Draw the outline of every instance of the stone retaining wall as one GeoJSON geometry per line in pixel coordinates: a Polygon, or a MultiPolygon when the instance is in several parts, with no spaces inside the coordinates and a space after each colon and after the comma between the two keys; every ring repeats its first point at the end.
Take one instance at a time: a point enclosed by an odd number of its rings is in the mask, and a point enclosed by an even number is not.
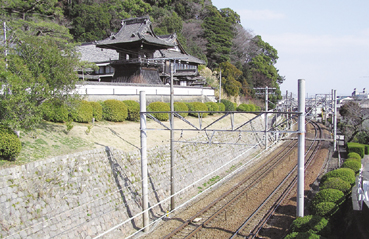
{"type": "MultiPolygon", "coordinates": [[[[94,150],[38,161],[17,167],[0,170],[0,208],[1,212],[0,223],[1,230],[0,238],[92,238],[141,212],[141,174],[140,155],[139,151],[131,152],[123,152],[117,149],[106,147],[94,150]]],[[[196,195],[228,173],[246,162],[248,154],[256,151],[251,151],[229,163],[232,159],[245,152],[248,147],[242,144],[255,144],[257,140],[250,134],[241,135],[237,133],[223,133],[214,135],[213,141],[232,142],[240,145],[196,144],[176,144],[175,156],[176,192],[207,175],[199,183],[188,188],[176,197],[176,203],[179,205],[196,195]],[[210,173],[222,167],[214,173],[210,173]]],[[[149,193],[149,201],[150,207],[170,196],[170,155],[169,146],[154,147],[148,151],[149,193]]],[[[108,238],[126,237],[142,227],[141,215],[103,237],[108,238]]],[[[170,200],[166,200],[150,211],[150,218],[154,219],[165,214],[170,208],[170,200]]],[[[263,123],[262,119],[252,125],[256,128],[262,128],[263,123]]],[[[204,141],[206,137],[198,137],[197,142],[204,141]]]]}

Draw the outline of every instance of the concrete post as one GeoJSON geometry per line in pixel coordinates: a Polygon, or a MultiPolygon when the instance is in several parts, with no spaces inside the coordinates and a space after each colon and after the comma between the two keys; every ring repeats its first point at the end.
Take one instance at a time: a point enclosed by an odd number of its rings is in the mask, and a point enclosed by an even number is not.
{"type": "MultiPolygon", "coordinates": [[[[265,149],[269,148],[268,147],[268,136],[267,132],[268,128],[268,115],[269,114],[265,113],[265,149]]],[[[267,113],[268,109],[268,86],[266,86],[265,89],[265,110],[267,113]]]]}
{"type": "Polygon", "coordinates": [[[147,145],[146,122],[146,114],[144,114],[146,111],[146,96],[145,91],[140,91],[140,126],[141,148],[141,169],[142,191],[142,210],[144,211],[143,216],[143,226],[145,227],[144,231],[147,232],[149,231],[149,213],[147,209],[148,209],[148,180],[147,157],[147,145]]]}
{"type": "Polygon", "coordinates": [[[219,93],[219,103],[221,103],[221,68],[220,70],[219,74],[220,72],[219,79],[220,77],[219,81],[220,79],[219,93]]]}
{"type": "Polygon", "coordinates": [[[170,111],[171,109],[170,118],[170,126],[171,124],[170,133],[170,143],[171,167],[170,171],[171,181],[171,210],[175,210],[175,200],[174,196],[175,192],[175,176],[174,167],[175,163],[174,146],[174,119],[174,114],[173,116],[174,108],[174,97],[173,78],[173,64],[171,61],[171,66],[170,79],[171,83],[170,84],[171,88],[170,89],[170,111]]]}
{"type": "Polygon", "coordinates": [[[299,114],[298,127],[298,174],[297,197],[297,210],[296,217],[304,217],[304,172],[305,150],[305,80],[299,78],[298,83],[298,110],[299,114]]]}
{"type": "Polygon", "coordinates": [[[315,93],[315,122],[317,122],[317,108],[318,104],[317,103],[317,96],[315,93]]]}
{"type": "Polygon", "coordinates": [[[334,109],[333,126],[333,137],[334,147],[334,151],[338,150],[337,149],[337,99],[336,101],[337,97],[337,92],[335,89],[334,92],[333,96],[334,102],[334,109]]]}

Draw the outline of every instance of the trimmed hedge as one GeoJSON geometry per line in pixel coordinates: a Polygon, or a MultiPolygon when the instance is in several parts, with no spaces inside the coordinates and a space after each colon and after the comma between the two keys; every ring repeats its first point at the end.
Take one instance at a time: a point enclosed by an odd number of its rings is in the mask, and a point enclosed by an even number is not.
{"type": "Polygon", "coordinates": [[[351,184],[352,186],[355,182],[355,173],[352,169],[346,168],[340,168],[335,170],[334,170],[327,173],[322,177],[321,182],[322,183],[329,178],[333,177],[337,177],[351,184]]]}
{"type": "MultiPolygon", "coordinates": [[[[181,102],[175,102],[173,103],[174,107],[174,111],[189,111],[188,107],[185,103],[181,102]]],[[[188,116],[188,113],[180,113],[178,114],[185,118],[186,117],[188,116]]]]}
{"type": "Polygon", "coordinates": [[[338,205],[336,203],[332,202],[321,202],[314,206],[313,211],[314,211],[316,215],[323,217],[328,218],[332,217],[339,209],[338,205]]]}
{"type": "Polygon", "coordinates": [[[230,101],[225,99],[221,99],[221,103],[223,103],[225,107],[225,111],[235,111],[234,104],[230,101]]]}
{"type": "MultiPolygon", "coordinates": [[[[147,108],[147,111],[151,111],[153,112],[157,111],[159,112],[170,111],[170,106],[167,104],[163,102],[153,102],[152,104],[151,102],[147,108]]],[[[169,113],[153,113],[153,116],[159,120],[162,121],[168,121],[169,119],[169,113]]]]}
{"type": "Polygon", "coordinates": [[[43,119],[47,121],[64,123],[64,122],[68,121],[68,109],[64,103],[61,100],[57,99],[51,99],[42,103],[41,108],[43,119]]]}
{"type": "Polygon", "coordinates": [[[122,122],[127,118],[128,114],[127,107],[122,101],[111,99],[112,100],[108,100],[104,101],[103,106],[103,118],[109,121],[118,122],[122,122]]]}
{"type": "Polygon", "coordinates": [[[91,105],[93,109],[93,119],[94,117],[96,121],[101,121],[102,119],[102,107],[100,103],[96,102],[89,102],[90,106],[91,105]]]}
{"type": "Polygon", "coordinates": [[[93,108],[90,103],[84,100],[82,100],[78,105],[76,110],[75,121],[81,123],[87,123],[92,121],[93,115],[93,108]]]}
{"type": "Polygon", "coordinates": [[[225,105],[222,103],[217,103],[217,104],[219,107],[219,111],[225,111],[225,105]]]}
{"type": "Polygon", "coordinates": [[[319,234],[324,235],[329,235],[330,233],[330,228],[328,220],[320,216],[314,215],[306,215],[308,216],[300,217],[298,218],[293,221],[291,227],[292,232],[308,232],[308,231],[319,234]]]}
{"type": "Polygon", "coordinates": [[[138,122],[140,119],[140,104],[138,102],[131,100],[126,100],[122,102],[127,106],[127,114],[128,112],[127,120],[132,121],[138,122]]]}
{"type": "Polygon", "coordinates": [[[356,158],[356,159],[360,160],[360,163],[362,158],[358,153],[352,152],[350,153],[348,153],[347,157],[350,158],[356,158]]]}
{"type": "Polygon", "coordinates": [[[352,160],[347,160],[343,163],[341,167],[344,168],[349,168],[351,169],[357,174],[361,168],[361,163],[354,159],[352,160]]]}
{"type": "Polygon", "coordinates": [[[349,192],[351,190],[351,186],[350,183],[347,182],[340,178],[336,177],[331,177],[324,181],[320,186],[320,190],[325,189],[336,189],[341,191],[345,194],[349,192]]]}
{"type": "Polygon", "coordinates": [[[320,190],[314,197],[312,201],[312,204],[313,208],[316,208],[316,205],[322,202],[332,202],[337,204],[341,204],[341,203],[344,199],[344,194],[342,191],[335,189],[322,189],[324,190],[320,190]]]}
{"type": "MultiPolygon", "coordinates": [[[[204,103],[200,102],[193,102],[192,104],[194,108],[193,111],[208,111],[208,107],[204,103]]],[[[207,113],[203,113],[201,114],[203,118],[207,116],[209,114],[207,113]]],[[[196,117],[198,117],[198,113],[189,113],[192,115],[196,117]]]]}
{"type": "Polygon", "coordinates": [[[208,114],[212,115],[215,114],[211,112],[214,112],[219,111],[219,107],[217,103],[211,102],[206,102],[205,105],[207,106],[208,110],[208,111],[212,111],[208,114]]]}
{"type": "Polygon", "coordinates": [[[18,156],[20,152],[22,147],[20,139],[17,136],[11,129],[5,127],[1,127],[0,130],[0,158],[2,158],[8,160],[15,160],[15,157],[18,156]]]}
{"type": "Polygon", "coordinates": [[[235,109],[238,111],[248,112],[251,111],[249,105],[247,104],[241,104],[235,109]]]}
{"type": "Polygon", "coordinates": [[[358,153],[361,157],[362,158],[364,157],[365,153],[365,146],[359,143],[349,142],[348,142],[346,146],[347,146],[347,152],[349,153],[354,152],[358,153]]]}
{"type": "Polygon", "coordinates": [[[312,232],[293,232],[289,234],[283,239],[320,239],[325,238],[312,232]]]}

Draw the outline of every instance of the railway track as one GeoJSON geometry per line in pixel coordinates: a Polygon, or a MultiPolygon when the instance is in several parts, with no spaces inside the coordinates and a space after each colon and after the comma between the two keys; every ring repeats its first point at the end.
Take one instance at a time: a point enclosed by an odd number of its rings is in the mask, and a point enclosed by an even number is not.
{"type": "MultiPolygon", "coordinates": [[[[257,234],[278,206],[281,200],[286,196],[282,196],[290,191],[294,184],[291,179],[296,177],[295,163],[288,162],[289,155],[296,150],[296,140],[285,143],[283,148],[277,152],[265,163],[259,166],[259,168],[243,179],[236,185],[223,194],[171,232],[171,233],[162,238],[191,238],[196,236],[198,238],[243,238],[257,234]],[[261,199],[262,203],[257,207],[251,211],[247,206],[249,197],[257,197],[259,190],[272,190],[269,188],[274,188],[273,192],[267,197],[261,199]],[[238,222],[234,222],[233,217],[235,208],[241,208],[238,213],[242,213],[246,219],[242,223],[238,222]],[[276,175],[280,169],[286,167],[290,167],[290,172],[287,176],[283,175],[276,175]],[[267,180],[274,182],[270,185],[264,185],[267,180]],[[254,227],[251,225],[255,225],[255,219],[258,226],[254,227]]],[[[314,148],[314,141],[309,148],[314,148]]],[[[314,134],[317,137],[318,132],[314,134]]]]}

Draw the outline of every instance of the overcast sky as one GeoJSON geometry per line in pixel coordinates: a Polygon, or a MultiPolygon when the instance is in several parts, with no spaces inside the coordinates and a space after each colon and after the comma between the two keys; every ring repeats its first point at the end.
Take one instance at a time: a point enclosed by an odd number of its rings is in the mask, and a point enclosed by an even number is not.
{"type": "Polygon", "coordinates": [[[328,94],[333,89],[337,90],[337,96],[350,95],[356,87],[361,93],[364,87],[369,92],[369,0],[311,0],[307,1],[287,0],[212,0],[214,6],[219,9],[228,7],[237,12],[241,18],[241,23],[245,29],[249,30],[255,35],[259,35],[277,50],[279,58],[276,66],[282,76],[286,76],[286,80],[281,86],[282,94],[289,92],[297,93],[297,79],[305,79],[306,93],[310,96],[317,94],[328,94]]]}

